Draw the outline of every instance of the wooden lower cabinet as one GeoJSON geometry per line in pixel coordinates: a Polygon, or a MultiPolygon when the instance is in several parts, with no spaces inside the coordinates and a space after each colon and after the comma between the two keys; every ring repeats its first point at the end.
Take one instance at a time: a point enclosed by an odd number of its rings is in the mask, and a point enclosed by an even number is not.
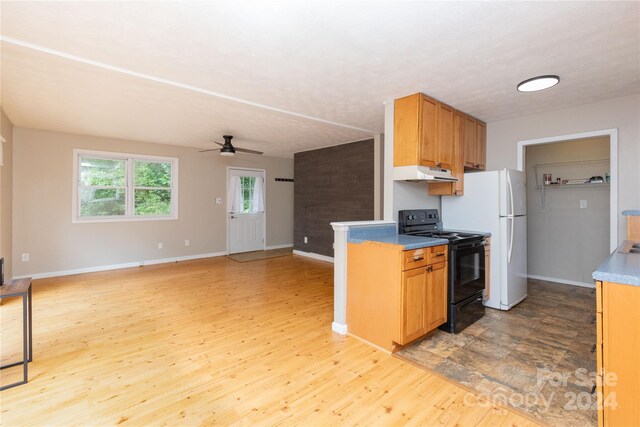
{"type": "Polygon", "coordinates": [[[597,346],[598,424],[602,426],[640,426],[640,371],[638,364],[640,357],[640,287],[636,286],[606,282],[597,282],[597,346]]]}
{"type": "Polygon", "coordinates": [[[640,216],[634,216],[628,215],[630,216],[626,216],[627,220],[627,240],[640,240],[640,216]]]}
{"type": "Polygon", "coordinates": [[[426,318],[427,272],[427,266],[406,271],[402,273],[401,304],[401,327],[399,343],[402,344],[409,342],[421,336],[426,333],[426,318]]]}
{"type": "Polygon", "coordinates": [[[428,333],[447,321],[447,245],[409,251],[404,251],[402,246],[370,242],[359,244],[348,243],[347,254],[347,318],[348,332],[385,350],[392,352],[397,345],[404,345],[428,333]]]}
{"type": "Polygon", "coordinates": [[[398,344],[406,344],[436,328],[447,321],[447,262],[422,267],[402,272],[401,305],[401,329],[398,344]]]}

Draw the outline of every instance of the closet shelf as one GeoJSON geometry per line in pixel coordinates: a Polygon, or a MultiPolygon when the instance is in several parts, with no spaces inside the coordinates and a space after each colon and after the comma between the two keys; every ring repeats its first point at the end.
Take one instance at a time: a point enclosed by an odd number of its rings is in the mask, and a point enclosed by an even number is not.
{"type": "Polygon", "coordinates": [[[541,186],[543,185],[537,185],[535,189],[540,190],[544,187],[545,189],[556,188],[570,188],[599,187],[603,187],[610,186],[611,183],[605,182],[603,183],[593,183],[571,184],[555,184],[547,185],[541,186]]]}

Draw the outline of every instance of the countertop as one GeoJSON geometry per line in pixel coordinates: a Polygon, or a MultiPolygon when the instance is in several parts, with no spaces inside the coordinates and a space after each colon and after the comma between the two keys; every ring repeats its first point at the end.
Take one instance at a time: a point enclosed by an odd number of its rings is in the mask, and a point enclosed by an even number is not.
{"type": "Polygon", "coordinates": [[[640,210],[624,210],[626,211],[622,211],[622,215],[627,216],[640,216],[640,210]]]}
{"type": "Polygon", "coordinates": [[[391,225],[387,226],[367,227],[360,227],[349,230],[347,242],[359,244],[370,241],[398,245],[403,246],[405,250],[409,250],[448,244],[448,240],[434,238],[397,234],[396,225],[391,225]]]}
{"type": "Polygon", "coordinates": [[[624,241],[593,273],[592,277],[596,280],[636,286],[640,286],[640,254],[634,254],[620,253],[619,250],[630,242],[633,243],[640,243],[640,241],[624,241]]]}

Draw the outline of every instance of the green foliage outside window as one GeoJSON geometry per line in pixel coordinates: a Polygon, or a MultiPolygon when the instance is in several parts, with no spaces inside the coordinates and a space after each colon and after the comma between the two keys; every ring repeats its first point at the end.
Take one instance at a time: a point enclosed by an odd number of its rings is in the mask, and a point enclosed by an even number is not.
{"type": "Polygon", "coordinates": [[[135,195],[134,211],[135,215],[169,215],[171,210],[171,163],[164,163],[141,161],[135,161],[134,179],[135,195]]]}
{"type": "Polygon", "coordinates": [[[100,216],[118,216],[125,215],[126,181],[126,161],[80,157],[80,182],[82,186],[79,193],[80,203],[80,214],[87,217],[100,216]]]}
{"type": "Polygon", "coordinates": [[[121,216],[127,215],[127,161],[133,161],[133,192],[134,205],[132,211],[135,216],[166,216],[171,214],[171,184],[172,164],[168,162],[160,162],[136,160],[94,158],[81,156],[80,161],[79,193],[80,217],[121,216]]]}
{"type": "Polygon", "coordinates": [[[240,177],[242,193],[243,203],[243,213],[248,213],[252,212],[253,191],[255,183],[255,177],[240,177]]]}

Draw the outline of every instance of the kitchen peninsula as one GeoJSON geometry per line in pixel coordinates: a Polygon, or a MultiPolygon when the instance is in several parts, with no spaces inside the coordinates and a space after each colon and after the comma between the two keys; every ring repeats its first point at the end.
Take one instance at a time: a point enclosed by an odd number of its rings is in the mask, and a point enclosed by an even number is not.
{"type": "MultiPolygon", "coordinates": [[[[640,393],[640,373],[635,362],[640,351],[640,286],[640,240],[626,240],[604,261],[592,275],[596,282],[597,306],[597,359],[598,413],[599,425],[636,425],[640,417],[640,407],[637,398],[640,393]]],[[[627,215],[631,217],[633,212],[640,214],[640,211],[628,211],[627,215]]],[[[632,227],[629,227],[629,238],[632,238],[632,227]]]]}
{"type": "Polygon", "coordinates": [[[348,235],[347,254],[347,320],[350,334],[386,351],[393,351],[397,345],[404,345],[423,336],[447,321],[447,240],[443,239],[397,234],[395,224],[378,227],[362,227],[351,230],[348,235]]]}

